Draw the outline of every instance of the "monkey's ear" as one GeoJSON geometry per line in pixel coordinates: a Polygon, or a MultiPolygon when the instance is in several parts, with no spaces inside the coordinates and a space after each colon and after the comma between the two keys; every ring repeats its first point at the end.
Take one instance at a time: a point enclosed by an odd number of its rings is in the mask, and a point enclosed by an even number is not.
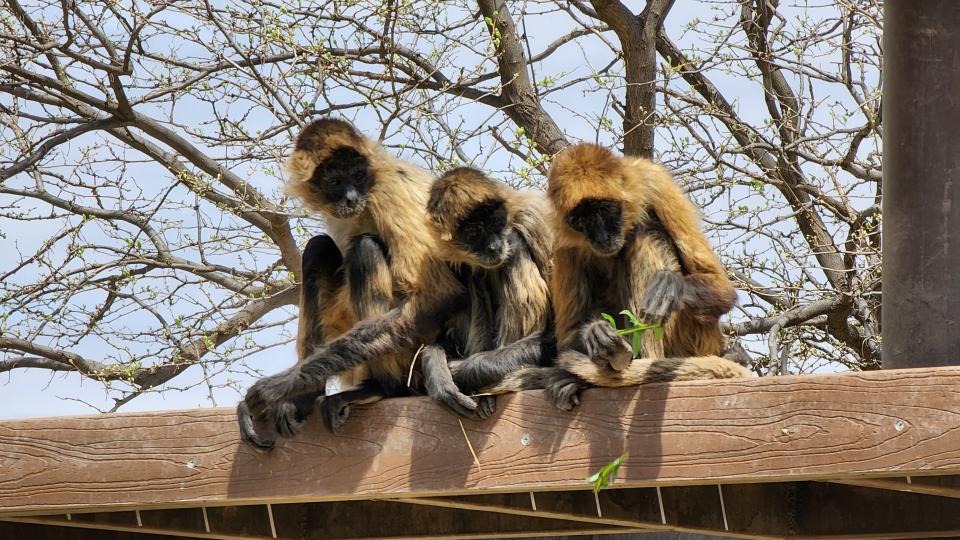
{"type": "Polygon", "coordinates": [[[450,241],[453,236],[451,229],[451,225],[446,218],[450,213],[447,202],[434,191],[429,198],[427,206],[427,213],[430,219],[430,223],[435,227],[443,241],[450,241]]]}
{"type": "Polygon", "coordinates": [[[295,150],[285,164],[284,168],[291,182],[305,182],[310,180],[314,171],[316,163],[310,154],[302,150],[295,150]]]}

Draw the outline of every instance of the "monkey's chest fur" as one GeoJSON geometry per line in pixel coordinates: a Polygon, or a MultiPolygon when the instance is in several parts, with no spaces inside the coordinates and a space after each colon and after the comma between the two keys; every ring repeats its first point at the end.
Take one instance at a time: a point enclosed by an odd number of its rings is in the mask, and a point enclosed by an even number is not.
{"type": "MultiPolygon", "coordinates": [[[[629,328],[631,324],[628,317],[620,313],[626,309],[641,317],[641,303],[647,290],[648,281],[659,271],[674,271],[686,274],[680,260],[676,245],[658,223],[654,222],[645,227],[637,226],[629,235],[623,249],[614,256],[596,259],[596,264],[590,265],[587,278],[592,283],[609,285],[598,287],[594,299],[593,314],[608,313],[617,318],[619,328],[629,328]]],[[[708,324],[697,320],[682,310],[674,312],[666,322],[662,339],[658,339],[654,332],[645,332],[640,357],[655,358],[717,354],[722,346],[723,338],[718,324],[708,324]]]]}
{"type": "Polygon", "coordinates": [[[510,238],[512,255],[505,264],[496,269],[462,266],[458,272],[458,277],[467,291],[468,300],[466,309],[452,318],[448,334],[454,341],[459,354],[466,356],[479,352],[498,349],[545,328],[549,317],[548,283],[542,271],[532,259],[529,248],[519,235],[513,233],[510,238]],[[516,283],[523,283],[525,287],[517,288],[516,283]]]}

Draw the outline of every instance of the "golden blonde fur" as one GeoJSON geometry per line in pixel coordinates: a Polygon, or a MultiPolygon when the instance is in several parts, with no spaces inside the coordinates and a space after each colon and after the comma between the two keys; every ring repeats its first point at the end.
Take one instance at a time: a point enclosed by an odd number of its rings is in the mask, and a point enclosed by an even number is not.
{"type": "Polygon", "coordinates": [[[752,376],[751,372],[743,366],[716,356],[697,356],[648,359],[644,358],[634,360],[622,372],[602,367],[585,358],[581,361],[570,361],[563,364],[565,369],[586,381],[602,381],[604,387],[622,387],[663,382],[714,379],[748,378],[752,376]]]}
{"type": "Polygon", "coordinates": [[[330,132],[312,133],[298,140],[297,146],[285,167],[289,178],[284,191],[301,200],[306,209],[321,213],[325,218],[328,233],[344,252],[350,239],[365,233],[377,234],[388,247],[391,258],[391,271],[396,291],[403,294],[442,294],[458,288],[453,277],[436,255],[439,237],[431,226],[425,211],[428,195],[434,178],[430,173],[385,151],[382,146],[360,134],[346,122],[333,123],[330,132]],[[369,172],[376,180],[369,194],[367,206],[361,215],[348,219],[337,218],[329,211],[329,203],[316,195],[309,185],[315,168],[338,147],[352,147],[370,161],[369,172]]]}
{"type": "MultiPolygon", "coordinates": [[[[301,201],[304,207],[323,216],[327,231],[342,252],[346,252],[352,239],[364,234],[373,234],[386,245],[389,256],[389,275],[380,272],[365,276],[371,288],[394,298],[390,307],[396,307],[398,298],[413,298],[419,303],[428,304],[438,298],[461,293],[461,288],[450,270],[439,257],[440,238],[430,222],[425,209],[433,179],[430,173],[385,151],[381,145],[359,133],[353,126],[345,122],[327,119],[308,126],[298,138],[295,149],[285,166],[288,178],[284,191],[301,201]],[[315,168],[339,148],[353,148],[369,161],[368,173],[375,179],[368,195],[365,208],[359,215],[343,218],[332,212],[330,205],[311,185],[315,168]]],[[[344,286],[336,294],[330,307],[322,315],[319,323],[301,318],[302,333],[298,330],[298,346],[301,362],[314,348],[305,346],[312,327],[323,326],[324,342],[343,335],[356,323],[371,316],[382,315],[364,308],[364,299],[349,299],[349,287],[344,286]]],[[[351,385],[360,381],[371,371],[382,376],[404,379],[417,347],[410,344],[385,358],[376,359],[373,365],[363,365],[340,375],[344,384],[351,385]]]]}
{"type": "Polygon", "coordinates": [[[463,357],[484,353],[482,362],[488,365],[475,365],[476,356],[453,364],[455,377],[462,390],[498,393],[517,390],[513,388],[490,389],[508,372],[526,365],[540,365],[545,346],[552,357],[551,308],[549,296],[549,276],[552,269],[552,235],[547,221],[548,209],[545,199],[538,194],[519,192],[475,169],[463,167],[446,172],[432,187],[427,209],[441,237],[441,257],[462,273],[467,284],[469,302],[465,310],[450,321],[449,331],[463,357]],[[472,213],[486,206],[501,209],[507,217],[502,235],[510,247],[505,258],[494,266],[479,260],[470,246],[459,244],[457,231],[472,213]]]}

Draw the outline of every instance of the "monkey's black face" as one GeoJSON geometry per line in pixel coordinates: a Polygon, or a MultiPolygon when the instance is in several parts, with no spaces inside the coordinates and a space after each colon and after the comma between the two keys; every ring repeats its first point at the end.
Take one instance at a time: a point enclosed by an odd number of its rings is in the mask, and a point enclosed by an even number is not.
{"type": "Polygon", "coordinates": [[[352,148],[344,147],[334,150],[329,157],[317,166],[311,179],[311,183],[329,205],[331,211],[336,217],[343,218],[353,217],[363,211],[366,203],[368,194],[373,184],[373,179],[369,171],[369,162],[367,158],[352,148]]]}
{"type": "Polygon", "coordinates": [[[494,200],[480,204],[461,220],[454,234],[454,241],[477,265],[487,268],[497,268],[506,262],[510,256],[509,229],[507,225],[507,214],[506,209],[502,201],[494,200]]]}
{"type": "Polygon", "coordinates": [[[624,244],[623,221],[623,214],[622,205],[617,201],[601,199],[585,199],[574,208],[566,218],[567,225],[577,232],[585,237],[593,248],[602,255],[612,255],[620,251],[624,244]]]}

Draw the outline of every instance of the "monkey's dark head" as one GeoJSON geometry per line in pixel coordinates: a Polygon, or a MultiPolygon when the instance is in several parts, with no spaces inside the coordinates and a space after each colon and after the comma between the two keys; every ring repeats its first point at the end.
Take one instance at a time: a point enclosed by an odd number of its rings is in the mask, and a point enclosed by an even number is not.
{"type": "Polygon", "coordinates": [[[461,167],[447,172],[432,185],[427,210],[438,229],[447,252],[445,256],[456,261],[486,268],[496,268],[504,264],[511,257],[510,235],[512,231],[510,213],[506,195],[510,191],[503,185],[487,177],[476,169],[461,167]]]}
{"type": "Polygon", "coordinates": [[[486,268],[496,268],[502,265],[509,259],[511,252],[509,238],[510,229],[507,222],[507,210],[502,200],[489,200],[473,208],[458,224],[453,235],[453,240],[457,248],[476,265],[486,268]]]}
{"type": "Polygon", "coordinates": [[[290,179],[286,189],[290,194],[300,197],[308,208],[320,211],[341,219],[348,219],[359,215],[365,208],[368,196],[375,179],[370,162],[374,145],[347,122],[335,119],[321,119],[308,124],[297,138],[294,152],[286,166],[290,179]]]}
{"type": "Polygon", "coordinates": [[[548,176],[548,196],[554,208],[558,245],[572,245],[588,249],[600,256],[607,257],[618,253],[624,245],[627,230],[631,228],[636,220],[636,213],[631,199],[626,192],[625,183],[626,171],[621,159],[609,150],[595,144],[581,143],[565,149],[553,160],[548,176]]]}
{"type": "Polygon", "coordinates": [[[568,227],[585,238],[598,254],[608,256],[618,253],[623,247],[625,240],[623,221],[623,206],[618,200],[592,199],[583,199],[566,217],[565,222],[568,227]]]}
{"type": "Polygon", "coordinates": [[[352,217],[362,212],[365,207],[368,195],[373,182],[368,158],[351,147],[341,147],[333,150],[325,160],[317,164],[309,181],[310,188],[318,200],[324,201],[328,209],[335,217],[342,218],[352,217]]]}

